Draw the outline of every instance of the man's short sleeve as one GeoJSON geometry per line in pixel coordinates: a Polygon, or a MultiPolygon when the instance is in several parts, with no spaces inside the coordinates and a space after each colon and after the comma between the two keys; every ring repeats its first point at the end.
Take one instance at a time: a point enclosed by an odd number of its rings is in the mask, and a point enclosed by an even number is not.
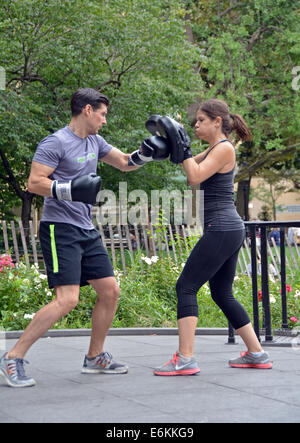
{"type": "Polygon", "coordinates": [[[54,135],[49,135],[40,142],[34,155],[33,161],[55,168],[57,167],[61,159],[62,155],[62,150],[61,143],[58,137],[54,135]]]}
{"type": "Polygon", "coordinates": [[[99,150],[98,159],[99,160],[103,157],[108,154],[113,147],[113,146],[107,143],[104,138],[99,135],[96,135],[97,141],[99,146],[99,150]]]}

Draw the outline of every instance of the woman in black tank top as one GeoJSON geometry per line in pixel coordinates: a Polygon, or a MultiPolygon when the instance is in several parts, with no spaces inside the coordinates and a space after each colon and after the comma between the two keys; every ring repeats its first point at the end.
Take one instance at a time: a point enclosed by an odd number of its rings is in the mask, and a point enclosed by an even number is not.
{"type": "Polygon", "coordinates": [[[204,233],[192,251],[176,284],[176,289],[178,301],[177,310],[179,341],[179,352],[175,353],[173,359],[161,367],[154,370],[154,375],[192,375],[200,371],[197,362],[194,357],[194,337],[198,319],[198,313],[197,294],[201,286],[208,281],[213,299],[223,312],[247,346],[247,351],[237,359],[228,361],[231,367],[252,367],[264,369],[272,367],[267,353],[263,351],[251,324],[248,314],[237,300],[233,297],[232,288],[239,251],[245,237],[244,223],[236,210],[233,197],[234,188],[235,151],[232,143],[227,138],[232,131],[236,132],[239,138],[243,141],[250,139],[252,135],[243,118],[237,114],[231,114],[227,104],[220,100],[212,99],[203,103],[198,110],[195,131],[197,137],[208,142],[210,147],[205,151],[192,158],[185,159],[182,164],[190,185],[199,185],[204,195],[204,233]]]}

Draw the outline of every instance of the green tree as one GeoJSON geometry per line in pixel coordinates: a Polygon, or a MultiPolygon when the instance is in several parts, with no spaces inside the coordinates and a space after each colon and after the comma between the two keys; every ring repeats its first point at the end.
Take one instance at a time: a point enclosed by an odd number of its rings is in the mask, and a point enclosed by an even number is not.
{"type": "Polygon", "coordinates": [[[293,75],[293,68],[300,65],[300,23],[299,18],[300,4],[299,0],[259,0],[241,1],[237,0],[217,1],[185,1],[193,24],[191,29],[194,40],[202,51],[197,70],[203,81],[205,86],[200,95],[200,100],[212,97],[224,99],[230,106],[231,112],[243,115],[255,135],[253,141],[239,145],[237,152],[238,171],[235,179],[238,183],[238,210],[242,216],[247,208],[251,177],[259,173],[264,168],[280,163],[286,168],[295,168],[299,161],[300,133],[300,93],[292,87],[293,75]]]}
{"type": "MultiPolygon", "coordinates": [[[[129,153],[136,148],[147,134],[143,123],[151,113],[171,114],[178,117],[183,111],[201,85],[201,80],[195,73],[194,66],[200,55],[199,48],[187,41],[185,34],[184,12],[176,0],[126,0],[110,2],[106,0],[97,1],[67,0],[0,0],[0,66],[5,67],[7,80],[6,90],[0,92],[0,180],[1,186],[21,199],[23,206],[23,223],[28,226],[29,210],[33,196],[26,191],[26,183],[33,154],[41,138],[67,124],[70,118],[69,107],[70,95],[79,87],[93,87],[108,95],[111,100],[109,123],[102,134],[112,144],[129,153]]],[[[128,180],[128,189],[137,187],[148,190],[154,187],[170,186],[167,178],[172,166],[167,161],[162,164],[152,164],[133,174],[124,174],[104,165],[101,169],[105,187],[116,191],[120,180],[128,180]]]]}
{"type": "Polygon", "coordinates": [[[2,200],[5,205],[6,211],[15,207],[22,206],[22,218],[25,229],[28,229],[32,199],[35,196],[27,191],[27,180],[32,158],[33,141],[41,138],[47,129],[45,120],[44,109],[24,95],[20,95],[13,91],[5,91],[0,96],[0,123],[1,131],[0,154],[0,170],[1,194],[4,194],[2,200]]]}

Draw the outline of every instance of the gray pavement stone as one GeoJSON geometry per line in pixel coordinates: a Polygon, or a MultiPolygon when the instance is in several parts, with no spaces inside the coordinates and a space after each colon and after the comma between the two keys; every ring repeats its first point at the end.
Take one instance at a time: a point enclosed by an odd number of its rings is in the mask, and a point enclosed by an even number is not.
{"type": "MultiPolygon", "coordinates": [[[[196,423],[300,423],[300,352],[290,347],[274,347],[266,348],[274,361],[272,370],[236,369],[228,367],[227,361],[245,348],[238,337],[236,345],[226,345],[227,337],[220,335],[198,335],[195,339],[195,354],[199,362],[201,371],[199,375],[187,377],[157,377],[152,374],[153,368],[166,362],[177,349],[178,339],[177,335],[109,335],[106,341],[106,349],[119,361],[129,364],[129,373],[125,375],[91,374],[80,374],[83,360],[89,344],[89,336],[70,336],[42,338],[32,347],[26,357],[31,363],[25,367],[27,374],[35,378],[38,384],[34,387],[23,389],[14,389],[5,385],[0,377],[0,423],[196,423]]],[[[6,348],[10,349],[17,339],[6,339],[6,348]]]]}

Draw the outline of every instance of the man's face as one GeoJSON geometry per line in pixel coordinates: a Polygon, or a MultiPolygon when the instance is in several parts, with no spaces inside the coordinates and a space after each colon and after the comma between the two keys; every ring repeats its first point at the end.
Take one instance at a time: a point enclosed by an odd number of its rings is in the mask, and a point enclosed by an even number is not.
{"type": "Polygon", "coordinates": [[[89,134],[97,134],[102,127],[102,126],[106,124],[107,109],[106,105],[102,103],[100,108],[96,109],[98,110],[93,110],[92,106],[87,104],[83,111],[85,116],[89,134]]]}

